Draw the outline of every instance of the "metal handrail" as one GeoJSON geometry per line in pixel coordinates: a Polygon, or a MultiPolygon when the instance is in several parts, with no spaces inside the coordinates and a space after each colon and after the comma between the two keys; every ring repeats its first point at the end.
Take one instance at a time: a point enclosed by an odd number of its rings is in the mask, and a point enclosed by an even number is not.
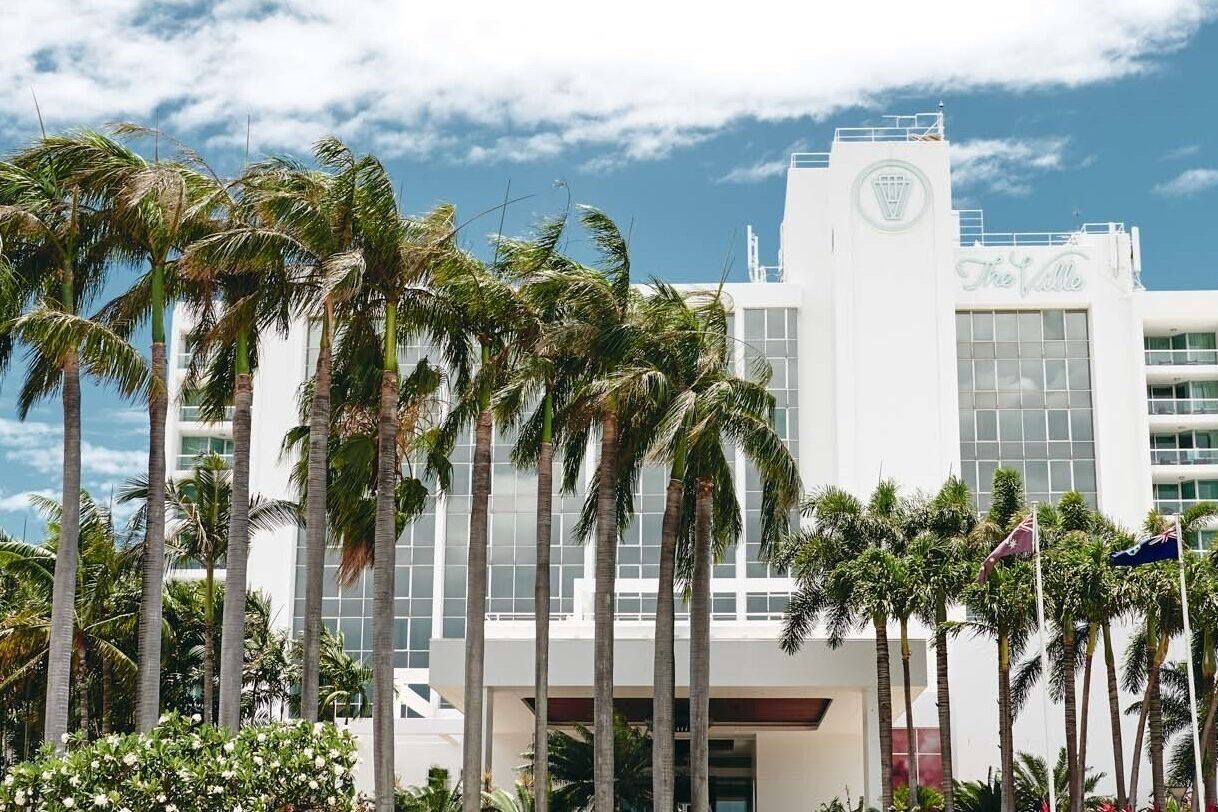
{"type": "Polygon", "coordinates": [[[1155,415],[1181,415],[1204,414],[1218,414],[1218,399],[1210,398],[1185,398],[1157,399],[1153,398],[1148,401],[1149,413],[1155,415]]]}
{"type": "Polygon", "coordinates": [[[1145,349],[1145,361],[1147,365],[1156,366],[1178,365],[1182,366],[1195,365],[1218,365],[1218,350],[1212,349],[1186,349],[1145,349]]]}
{"type": "Polygon", "coordinates": [[[1157,465],[1197,465],[1218,464],[1218,448],[1191,448],[1187,449],[1151,448],[1151,463],[1157,465]]]}
{"type": "Polygon", "coordinates": [[[790,168],[794,169],[799,168],[822,168],[830,166],[830,153],[824,152],[799,152],[791,154],[790,168]]]}
{"type": "Polygon", "coordinates": [[[931,141],[942,141],[945,137],[944,118],[941,112],[910,115],[883,116],[890,121],[887,125],[879,127],[852,127],[835,129],[834,141],[851,142],[931,141]]]}
{"type": "MultiPolygon", "coordinates": [[[[197,405],[184,405],[180,407],[180,415],[179,419],[183,422],[214,422],[203,420],[201,416],[202,407],[197,405]]],[[[223,420],[228,422],[232,421],[235,411],[235,407],[230,405],[225,407],[223,420]]]]}

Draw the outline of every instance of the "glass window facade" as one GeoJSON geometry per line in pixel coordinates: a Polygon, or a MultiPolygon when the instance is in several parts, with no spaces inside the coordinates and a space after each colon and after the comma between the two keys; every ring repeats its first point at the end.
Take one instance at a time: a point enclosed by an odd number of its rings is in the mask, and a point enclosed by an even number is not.
{"type": "MultiPolygon", "coordinates": [[[[770,363],[773,374],[768,388],[776,400],[774,423],[776,429],[794,456],[798,458],[799,441],[798,432],[799,388],[798,367],[798,308],[745,308],[743,314],[744,370],[748,372],[751,364],[759,354],[770,363]]],[[[760,510],[762,499],[760,478],[752,466],[745,466],[745,513],[746,577],[782,577],[782,573],[767,563],[762,555],[760,510]]]]}
{"type": "Polygon", "coordinates": [[[958,376],[962,475],[977,496],[980,510],[988,508],[993,471],[1000,467],[1014,468],[1023,475],[1029,501],[1057,501],[1066,491],[1077,490],[1095,507],[1097,490],[1093,423],[1090,345],[1087,311],[1079,310],[1005,311],[986,310],[957,312],[958,376]]]}
{"type": "Polygon", "coordinates": [[[217,436],[182,436],[180,444],[180,448],[175,469],[186,472],[192,468],[200,457],[209,454],[216,454],[231,465],[234,449],[234,443],[233,439],[217,436]]]}

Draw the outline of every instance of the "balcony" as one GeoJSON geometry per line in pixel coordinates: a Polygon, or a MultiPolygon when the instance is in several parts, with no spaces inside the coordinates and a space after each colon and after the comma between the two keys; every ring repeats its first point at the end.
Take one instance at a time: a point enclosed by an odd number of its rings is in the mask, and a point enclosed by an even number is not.
{"type": "MultiPolygon", "coordinates": [[[[201,414],[202,407],[198,405],[184,405],[180,407],[179,418],[181,422],[199,422],[206,423],[211,422],[204,419],[201,414]]],[[[230,405],[225,407],[223,420],[227,422],[232,422],[235,407],[230,405]]]]}
{"type": "Polygon", "coordinates": [[[1218,465],[1218,448],[1191,448],[1185,449],[1163,448],[1151,449],[1151,461],[1153,465],[1218,465]]]}
{"type": "Polygon", "coordinates": [[[1159,398],[1149,400],[1149,413],[1153,415],[1205,415],[1218,414],[1218,399],[1208,398],[1159,398]]]}
{"type": "Polygon", "coordinates": [[[1146,366],[1177,366],[1218,365],[1218,350],[1210,349],[1149,349],[1144,351],[1146,366]]]}

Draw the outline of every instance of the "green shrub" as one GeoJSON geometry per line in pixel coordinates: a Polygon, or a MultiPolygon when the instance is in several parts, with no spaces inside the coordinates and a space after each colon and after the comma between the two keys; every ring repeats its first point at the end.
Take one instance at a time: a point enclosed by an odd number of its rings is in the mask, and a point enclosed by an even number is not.
{"type": "Polygon", "coordinates": [[[150,734],[112,735],[89,743],[69,737],[67,753],[55,755],[46,748],[36,760],[17,765],[0,782],[0,809],[4,812],[144,812],[155,809],[164,812],[349,812],[354,809],[353,771],[357,760],[354,737],[329,725],[292,722],[244,728],[234,736],[224,730],[199,724],[197,720],[170,714],[150,734]]]}

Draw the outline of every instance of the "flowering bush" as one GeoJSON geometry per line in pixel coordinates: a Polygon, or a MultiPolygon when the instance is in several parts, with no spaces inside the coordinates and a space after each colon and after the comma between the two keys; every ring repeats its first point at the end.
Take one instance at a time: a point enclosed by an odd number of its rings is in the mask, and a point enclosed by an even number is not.
{"type": "Polygon", "coordinates": [[[113,735],[88,743],[69,737],[67,752],[59,756],[46,751],[36,760],[18,765],[0,781],[0,809],[4,812],[75,812],[79,810],[121,812],[349,812],[354,809],[353,773],[357,758],[353,736],[330,725],[293,722],[245,728],[236,735],[177,715],[163,717],[157,727],[148,735],[113,735]]]}

